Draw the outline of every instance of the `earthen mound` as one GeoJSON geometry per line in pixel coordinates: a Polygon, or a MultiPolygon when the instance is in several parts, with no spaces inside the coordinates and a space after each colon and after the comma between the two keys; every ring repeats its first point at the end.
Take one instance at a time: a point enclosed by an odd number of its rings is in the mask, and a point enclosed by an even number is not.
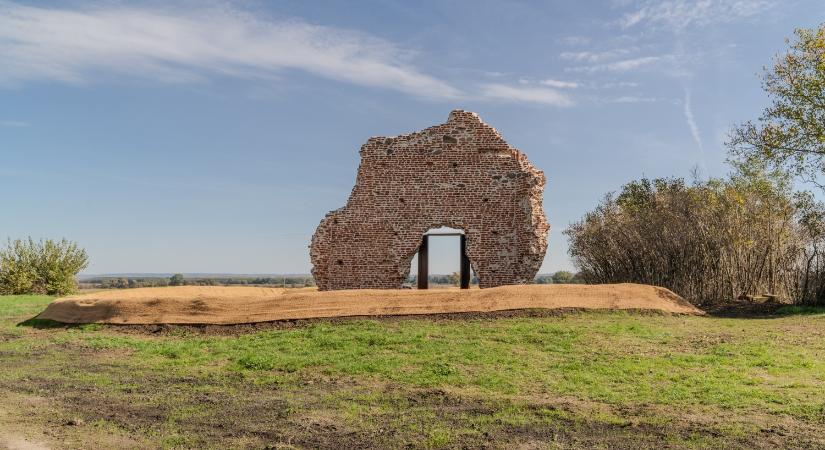
{"type": "Polygon", "coordinates": [[[640,284],[572,285],[538,285],[506,286],[488,289],[372,290],[318,291],[314,289],[289,289],[250,287],[174,287],[113,290],[62,298],[54,301],[37,317],[65,323],[154,324],[237,324],[299,319],[364,316],[379,316],[503,311],[525,309],[560,309],[565,308],[631,310],[656,310],[669,313],[698,314],[702,312],[674,293],[664,288],[640,284]]]}

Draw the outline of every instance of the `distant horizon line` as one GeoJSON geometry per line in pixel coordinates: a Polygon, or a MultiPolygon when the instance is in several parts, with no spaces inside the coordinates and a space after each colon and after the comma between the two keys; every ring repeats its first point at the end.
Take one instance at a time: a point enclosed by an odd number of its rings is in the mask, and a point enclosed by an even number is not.
{"type": "MultiPolygon", "coordinates": [[[[113,273],[85,274],[81,273],[76,277],[79,279],[105,278],[122,277],[153,277],[157,278],[170,277],[176,274],[180,274],[186,277],[194,278],[199,277],[312,277],[311,273],[238,273],[206,272],[115,272],[113,273]]],[[[536,276],[545,275],[551,275],[556,272],[546,272],[542,273],[537,273],[536,276]]],[[[449,275],[449,272],[444,274],[430,274],[433,275],[449,275]]]]}

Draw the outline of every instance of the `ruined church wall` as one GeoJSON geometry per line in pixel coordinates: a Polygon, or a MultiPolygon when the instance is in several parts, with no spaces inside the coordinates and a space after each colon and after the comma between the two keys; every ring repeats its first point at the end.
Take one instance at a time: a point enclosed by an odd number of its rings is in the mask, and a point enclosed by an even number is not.
{"type": "Polygon", "coordinates": [[[345,207],[329,212],[317,228],[310,247],[314,276],[320,290],[373,288],[399,288],[408,276],[411,262],[425,233],[430,229],[444,226],[463,230],[467,236],[467,253],[482,287],[524,283],[533,279],[544,259],[549,228],[542,207],[542,195],[545,182],[544,174],[531,165],[524,154],[508,145],[496,130],[483,122],[475,113],[457,110],[451,113],[447,122],[415,133],[393,137],[372,137],[360,149],[361,160],[355,185],[345,207]]]}

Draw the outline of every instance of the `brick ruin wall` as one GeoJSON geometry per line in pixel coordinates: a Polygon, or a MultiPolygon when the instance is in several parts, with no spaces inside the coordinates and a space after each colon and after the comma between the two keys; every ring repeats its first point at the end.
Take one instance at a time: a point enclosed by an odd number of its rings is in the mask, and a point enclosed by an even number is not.
{"type": "Polygon", "coordinates": [[[532,166],[523,153],[507,144],[496,130],[483,122],[475,113],[457,110],[450,113],[448,122],[414,133],[393,137],[372,137],[360,148],[361,161],[355,185],[345,207],[329,212],[318,226],[310,246],[313,274],[320,290],[357,289],[398,289],[408,278],[411,263],[426,232],[432,228],[447,227],[463,230],[467,238],[467,254],[482,288],[531,282],[541,265],[546,251],[549,227],[542,208],[542,197],[545,180],[543,172],[532,166]]]}

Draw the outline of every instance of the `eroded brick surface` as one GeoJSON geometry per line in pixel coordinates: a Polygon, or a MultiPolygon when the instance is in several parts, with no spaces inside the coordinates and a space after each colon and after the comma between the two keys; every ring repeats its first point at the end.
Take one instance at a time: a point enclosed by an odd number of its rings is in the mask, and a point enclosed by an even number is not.
{"type": "Polygon", "coordinates": [[[467,253],[482,287],[524,283],[533,279],[544,259],[549,228],[542,207],[542,196],[545,180],[543,172],[532,166],[523,153],[507,144],[496,130],[483,122],[475,113],[457,110],[450,113],[448,122],[415,133],[393,137],[372,137],[360,148],[361,161],[355,185],[345,207],[329,212],[317,228],[310,247],[314,278],[321,290],[373,288],[400,288],[410,272],[410,264],[425,233],[430,229],[444,226],[463,230],[467,236],[467,253]]]}

